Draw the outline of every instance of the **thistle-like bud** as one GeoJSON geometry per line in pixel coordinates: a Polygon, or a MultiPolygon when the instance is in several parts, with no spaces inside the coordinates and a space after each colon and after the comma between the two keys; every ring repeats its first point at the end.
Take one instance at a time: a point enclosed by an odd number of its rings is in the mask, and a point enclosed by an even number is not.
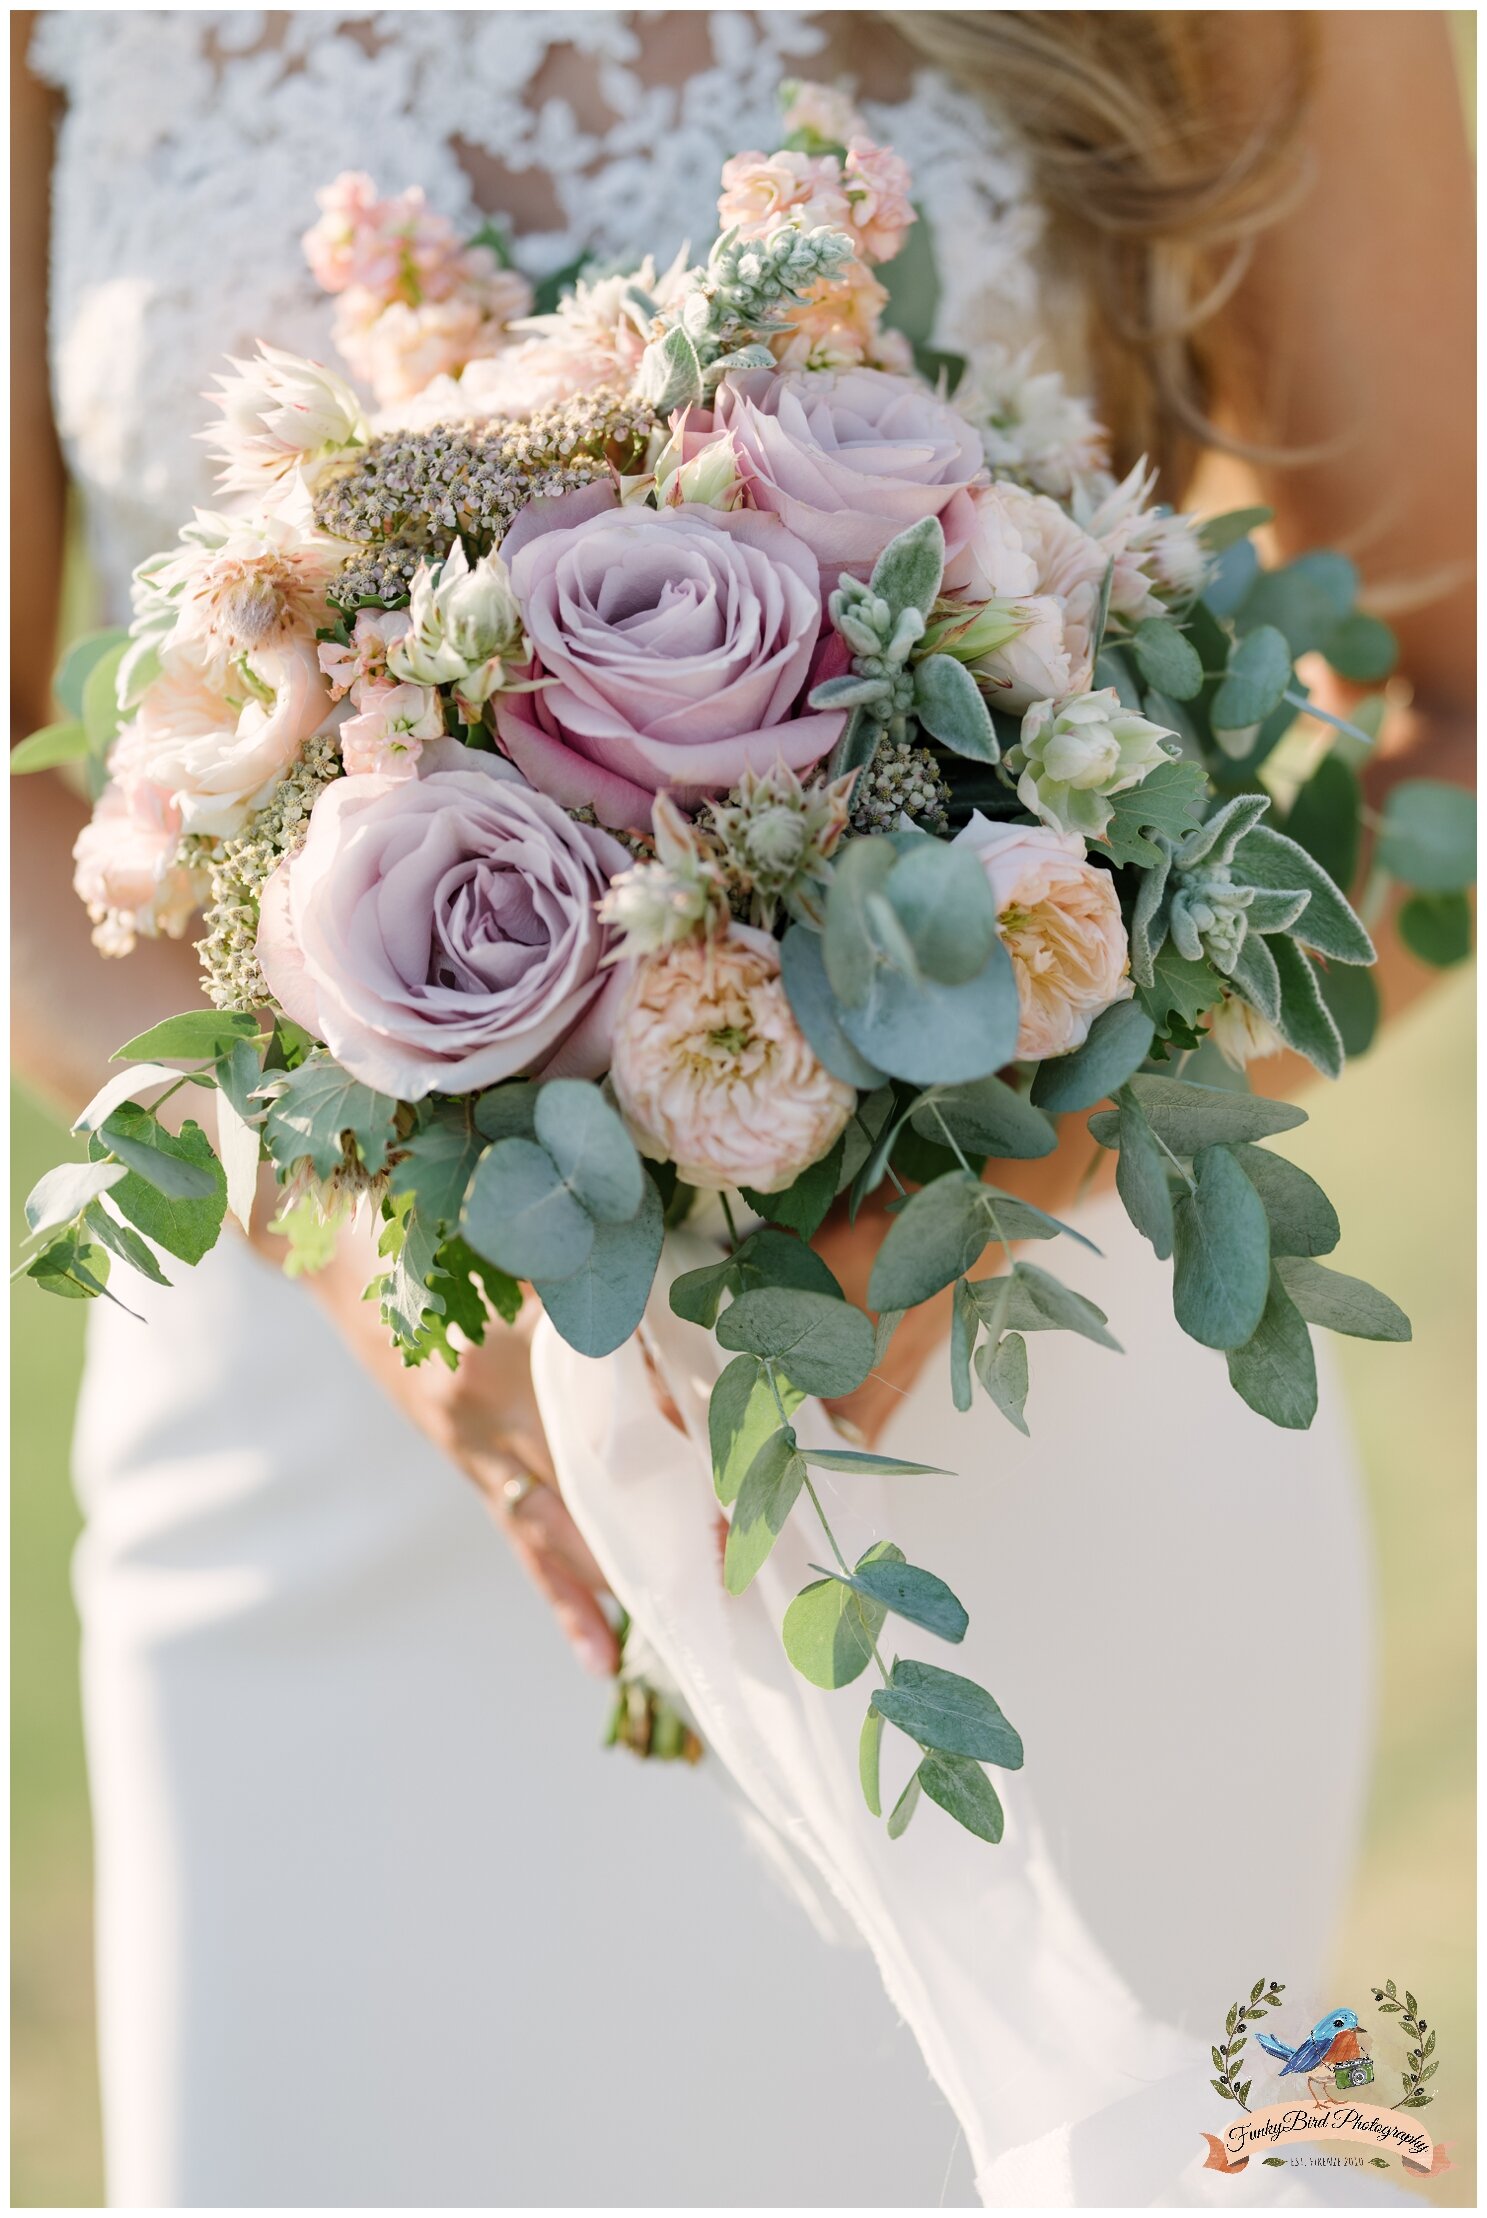
{"type": "Polygon", "coordinates": [[[1199,960],[1205,953],[1222,974],[1231,974],[1244,944],[1248,923],[1246,912],[1254,897],[1254,887],[1235,883],[1226,864],[1209,865],[1174,873],[1169,923],[1169,935],[1181,955],[1190,960],[1199,960]]]}
{"type": "Polygon", "coordinates": [[[409,631],[389,650],[388,667],[395,677],[420,685],[454,684],[460,704],[477,712],[495,691],[524,689],[531,682],[513,675],[532,659],[505,563],[496,551],[482,556],[471,570],[461,541],[457,540],[441,565],[421,562],[411,585],[409,631]]]}
{"type": "Polygon", "coordinates": [[[820,903],[816,892],[830,880],[829,860],[847,828],[855,772],[826,783],[808,786],[788,767],[779,762],[769,773],[748,772],[727,801],[711,804],[710,815],[726,875],[733,890],[747,900],[749,922],[770,929],[781,906],[791,915],[819,921],[820,903]]]}
{"type": "Polygon", "coordinates": [[[600,919],[617,938],[605,960],[611,962],[654,954],[679,943],[708,936],[727,922],[729,910],[724,872],[714,844],[664,794],[657,797],[653,810],[656,859],[639,862],[615,879],[597,907],[600,919]]]}

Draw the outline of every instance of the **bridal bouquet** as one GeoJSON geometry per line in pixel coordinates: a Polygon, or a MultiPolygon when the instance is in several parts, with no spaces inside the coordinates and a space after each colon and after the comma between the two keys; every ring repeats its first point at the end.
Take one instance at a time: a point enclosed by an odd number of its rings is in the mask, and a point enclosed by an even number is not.
{"type": "MultiPolygon", "coordinates": [[[[935,256],[904,165],[823,88],[793,87],[786,146],[726,164],[718,238],[702,261],[566,273],[536,298],[495,231],[464,242],[412,192],[386,201],[360,176],[330,186],[305,248],[337,304],[338,344],[379,414],[336,374],[267,346],[224,378],[211,431],[226,499],[138,572],[133,626],[74,649],[58,687],[76,719],[31,740],[19,767],[83,758],[97,794],[75,878],[106,953],[205,916],[198,944],[209,1003],[137,1037],[77,1125],[88,1151],[30,1195],[31,1278],[69,1298],[107,1295],[116,1262],[163,1282],[160,1253],[195,1263],[274,1166],[291,1269],[313,1268],[355,1207],[380,1220],[380,1313],[407,1362],[456,1361],[532,1293],[574,1348],[601,1358],[640,1329],[669,1225],[718,1195],[730,1230],[714,1264],[674,1279],[670,1305],[728,1351],[709,1417],[728,1591],[746,1590],[792,1512],[824,1516],[812,1474],[925,1471],[854,1447],[802,1448],[792,1412],[862,1385],[907,1309],[953,1288],[949,1365],[957,1408],[981,1391],[1024,1432],[1032,1337],[1060,1330],[1115,1348],[1105,1315],[1028,1253],[1075,1232],[998,1184],[994,1163],[1049,1154],[1063,1117],[1085,1112],[1131,1219],[1171,1269],[1178,1323],[1221,1357],[1242,1400],[1280,1426],[1306,1427],[1317,1403],[1310,1326],[1393,1341],[1410,1328],[1386,1297],[1323,1264],[1339,1225],[1321,1188],[1266,1144],[1304,1114],[1247,1089],[1245,1065],[1286,1045],[1333,1077],[1373,1028],[1372,941],[1348,900],[1363,820],[1355,765],[1369,734],[1314,707],[1296,661],[1318,654],[1355,681],[1384,676],[1393,644],[1336,555],[1260,569],[1251,511],[1203,524],[1155,505],[1144,469],[1114,482],[1096,420],[1055,374],[1007,352],[970,365],[932,349],[935,256]],[[893,1192],[866,1311],[851,1304],[810,1242],[834,1205],[854,1213],[886,1184],[893,1192]],[[184,1086],[215,1091],[218,1140],[159,1111],[184,1086]]],[[[799,1670],[825,1688],[878,1672],[862,1734],[862,1789],[874,1815],[885,1723],[922,1751],[888,1829],[901,1832],[922,1793],[990,1842],[1004,1821],[986,1765],[1019,1766],[1022,1743],[989,1692],[936,1662],[880,1654],[887,1617],[949,1645],[967,1630],[953,1586],[883,1538],[852,1564],[825,1530],[831,1566],[790,1605],[782,1637],[799,1670]]],[[[1448,789],[1418,783],[1396,790],[1374,840],[1375,871],[1407,880],[1421,950],[1451,960],[1461,928],[1461,816],[1448,789]]]]}

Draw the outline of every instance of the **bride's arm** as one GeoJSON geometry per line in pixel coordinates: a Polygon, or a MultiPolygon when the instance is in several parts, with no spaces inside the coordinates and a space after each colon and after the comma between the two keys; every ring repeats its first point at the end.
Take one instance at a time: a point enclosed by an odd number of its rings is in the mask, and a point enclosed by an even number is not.
{"type": "MultiPolygon", "coordinates": [[[[1373,805],[1404,775],[1475,784],[1473,176],[1446,22],[1437,12],[1318,12],[1318,85],[1308,131],[1315,182],[1290,215],[1265,235],[1217,333],[1215,414],[1238,438],[1274,449],[1330,449],[1326,459],[1255,470],[1250,495],[1273,507],[1278,552],[1337,546],[1358,561],[1368,601],[1397,631],[1410,704],[1393,714],[1364,786],[1373,805]]],[[[845,1413],[872,1435],[949,1328],[948,1295],[906,1317],[878,1374],[845,1405],[845,1413]]],[[[1089,1175],[1108,1183],[1115,1158],[1093,1148],[1080,1117],[1068,1118],[1059,1150],[1039,1163],[998,1163],[996,1181],[1058,1214],[1089,1175]]],[[[1232,11],[1213,14],[1225,82],[1263,97],[1274,56],[1263,16],[1232,11]]],[[[850,1228],[840,1212],[816,1240],[851,1300],[864,1301],[870,1264],[889,1222],[878,1207],[850,1228]]],[[[1374,924],[1385,1015],[1395,1014],[1438,976],[1407,953],[1388,913],[1374,924]]],[[[1289,1098],[1316,1080],[1310,1066],[1289,1053],[1252,1066],[1256,1087],[1289,1098]]]]}
{"type": "MultiPolygon", "coordinates": [[[[201,999],[199,967],[188,939],[143,941],[127,961],[104,961],[91,944],[86,914],[71,889],[73,843],[88,813],[84,801],[60,776],[42,772],[12,782],[13,1056],[17,1074],[69,1118],[89,1099],[118,1044],[201,999]]],[[[344,1254],[328,1272],[304,1282],[373,1376],[420,1429],[490,1498],[518,1556],[584,1661],[597,1672],[613,1669],[616,1644],[599,1602],[603,1579],[550,1484],[508,1512],[501,1483],[519,1470],[552,1477],[531,1388],[526,1331],[497,1327],[487,1347],[469,1352],[453,1376],[436,1360],[406,1371],[386,1341],[353,1256],[344,1254]]],[[[12,417],[11,715],[13,743],[50,720],[65,527],[65,477],[52,416],[45,342],[48,265],[48,207],[54,121],[52,98],[24,67],[33,18],[12,17],[12,417]]],[[[259,1242],[277,1263],[283,1244],[260,1233],[259,1242]]]]}

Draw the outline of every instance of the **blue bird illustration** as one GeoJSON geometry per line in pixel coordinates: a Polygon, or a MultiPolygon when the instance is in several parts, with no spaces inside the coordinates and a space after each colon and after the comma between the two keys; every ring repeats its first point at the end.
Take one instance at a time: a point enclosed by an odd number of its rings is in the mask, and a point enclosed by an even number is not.
{"type": "Polygon", "coordinates": [[[1355,2060],[1365,2052],[1359,2037],[1359,2019],[1352,2009],[1340,2008],[1329,2012],[1319,2019],[1307,2039],[1294,2047],[1265,2032],[1257,2031],[1256,2038],[1267,2054],[1281,2063],[1281,2077],[1296,2075],[1307,2077],[1314,2099],[1320,2103],[1324,2098],[1318,2091],[1317,2080],[1310,2075],[1322,2073],[1325,2086],[1325,2067],[1355,2060]]]}

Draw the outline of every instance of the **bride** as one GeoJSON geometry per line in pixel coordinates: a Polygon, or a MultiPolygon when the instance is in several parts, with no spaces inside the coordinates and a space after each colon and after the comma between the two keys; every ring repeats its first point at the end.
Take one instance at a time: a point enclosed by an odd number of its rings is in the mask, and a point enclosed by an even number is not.
{"type": "MultiPolygon", "coordinates": [[[[1335,1388],[1305,1437],[1263,1428],[1171,1320],[1165,1287],[1119,1212],[1099,1193],[1076,1206],[1102,1255],[1075,1278],[1120,1324],[1124,1361],[1050,1335],[1033,1386],[1031,1443],[948,1408],[936,1308],[844,1412],[866,1434],[966,1474],[893,1500],[894,1533],[957,1559],[984,1667],[1030,1746],[1001,1849],[922,1827],[897,1844],[842,1822],[828,1728],[817,1773],[752,1758],[746,1713],[700,1695],[714,1779],[595,1753],[606,1698],[567,1670],[536,1597],[598,1677],[617,1660],[599,1560],[694,1697],[704,1684],[713,1613],[684,1618],[683,1449],[641,1384],[585,1368],[511,1333],[461,1364],[405,1372],[385,1347],[355,1254],[299,1285],[226,1241],[175,1295],[93,1316],[75,1462],[88,1520],[77,1569],[97,1850],[99,2011],[111,2201],[125,2205],[1039,2203],[1194,2201],[1210,2033],[1263,1969],[1312,1994],[1357,1831],[1368,1746],[1368,1577],[1357,1490],[1335,1388]],[[1278,1733],[1266,1758],[1267,1856],[1237,1814],[1226,1766],[1237,1675],[1274,1716],[1245,1635],[1262,1589],[1267,1640],[1354,1659],[1329,1685],[1327,1735],[1278,1733]]],[[[946,263],[936,339],[965,353],[1056,326],[1077,381],[1096,375],[1122,463],[1149,452],[1172,499],[1204,446],[1249,456],[1282,545],[1347,544],[1395,609],[1414,701],[1378,774],[1470,775],[1471,627],[1465,592],[1402,592],[1470,553],[1469,172],[1441,18],[1168,14],[423,12],[67,14],[18,19],[16,729],[45,722],[62,559],[65,456],[105,614],[125,612],[129,573],[210,490],[189,432],[219,358],[265,339],[326,357],[329,317],[298,256],[315,185],[352,166],[468,225],[498,213],[537,272],[707,236],[720,161],[769,137],[780,78],[852,79],[873,131],[909,158],[946,263]]],[[[80,805],[59,781],[17,787],[16,1008],[24,1070],[72,1113],[117,1041],[197,997],[191,950],[163,941],[103,973],[68,885],[80,805]]],[[[822,1234],[848,1297],[861,1299],[879,1220],[822,1234]]],[[[1026,1168],[1030,1197],[1068,1213],[1087,1148],[1026,1168]]],[[[765,1690],[773,1664],[740,1616],[735,1657],[765,1690]]],[[[661,1331],[652,1355],[679,1400],[688,1362],[661,1331]]],[[[1386,934],[1385,1002],[1408,990],[1386,934]]]]}

